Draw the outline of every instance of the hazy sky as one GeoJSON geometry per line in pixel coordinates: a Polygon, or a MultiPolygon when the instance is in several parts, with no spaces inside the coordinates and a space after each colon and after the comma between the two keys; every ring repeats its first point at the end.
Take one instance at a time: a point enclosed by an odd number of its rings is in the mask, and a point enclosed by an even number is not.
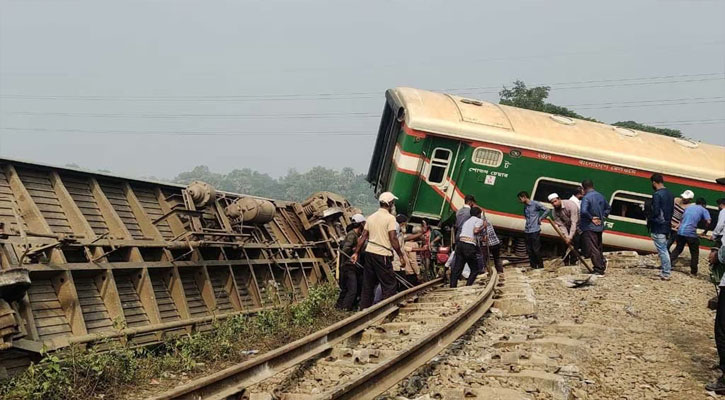
{"type": "Polygon", "coordinates": [[[403,86],[449,91],[496,102],[498,88],[515,80],[552,86],[551,101],[604,121],[633,120],[681,129],[692,138],[725,146],[725,1],[399,1],[395,0],[335,1],[64,1],[0,0],[0,156],[54,164],[75,163],[90,169],[108,169],[120,174],[168,178],[203,163],[218,171],[248,167],[280,176],[290,168],[305,170],[316,165],[367,170],[387,87],[403,86]]]}

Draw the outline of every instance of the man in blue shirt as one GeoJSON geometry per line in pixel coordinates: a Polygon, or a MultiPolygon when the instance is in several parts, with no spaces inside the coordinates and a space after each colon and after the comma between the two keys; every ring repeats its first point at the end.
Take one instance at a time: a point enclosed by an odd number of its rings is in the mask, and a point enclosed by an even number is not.
{"type": "Polygon", "coordinates": [[[705,221],[708,227],[711,221],[710,215],[706,208],[706,202],[704,198],[697,198],[695,206],[689,207],[684,211],[677,233],[676,242],[676,246],[671,255],[672,264],[677,259],[684,249],[684,247],[687,243],[689,249],[691,258],[690,267],[692,275],[697,275],[699,258],[699,237],[697,233],[697,227],[700,221],[705,221]]]}
{"type": "Polygon", "coordinates": [[[608,216],[612,208],[601,193],[595,191],[593,181],[588,178],[581,182],[586,194],[582,198],[580,210],[580,229],[582,232],[582,246],[592,262],[595,274],[603,276],[606,269],[602,243],[602,235],[604,228],[604,221],[608,216]]]}
{"type": "Polygon", "coordinates": [[[659,255],[661,263],[660,279],[669,281],[671,273],[671,264],[670,257],[667,245],[668,241],[668,235],[671,229],[671,223],[674,207],[674,197],[670,191],[664,186],[664,179],[661,174],[655,173],[650,178],[653,190],[655,191],[652,197],[652,206],[647,222],[647,226],[659,255]]]}
{"type": "Polygon", "coordinates": [[[519,200],[524,206],[526,248],[530,263],[531,268],[536,269],[543,268],[543,260],[540,253],[541,249],[540,233],[541,229],[541,218],[549,211],[540,203],[530,199],[528,192],[522,191],[517,194],[519,200]]]}

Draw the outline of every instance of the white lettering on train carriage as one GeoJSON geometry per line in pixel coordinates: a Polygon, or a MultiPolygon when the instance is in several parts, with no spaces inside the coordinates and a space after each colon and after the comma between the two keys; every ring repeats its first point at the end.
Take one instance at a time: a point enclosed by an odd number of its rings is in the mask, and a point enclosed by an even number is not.
{"type": "Polygon", "coordinates": [[[585,167],[597,169],[607,171],[630,175],[636,175],[637,170],[618,166],[614,166],[606,164],[584,160],[579,160],[579,164],[585,167]]]}

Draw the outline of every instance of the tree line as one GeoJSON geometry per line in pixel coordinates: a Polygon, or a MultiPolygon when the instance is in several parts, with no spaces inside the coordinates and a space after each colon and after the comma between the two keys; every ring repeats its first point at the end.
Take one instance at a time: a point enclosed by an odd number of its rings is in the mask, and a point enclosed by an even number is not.
{"type": "MultiPolygon", "coordinates": [[[[551,88],[548,86],[540,86],[528,88],[523,81],[516,80],[511,88],[504,87],[499,93],[500,99],[500,104],[560,115],[572,118],[581,119],[596,122],[602,122],[593,118],[582,115],[572,110],[562,106],[555,105],[546,101],[548,97],[551,88]]],[[[662,128],[639,123],[635,121],[619,121],[611,124],[612,125],[654,133],[679,138],[683,138],[684,136],[681,131],[676,129],[662,128]]]]}
{"type": "Polygon", "coordinates": [[[286,175],[276,178],[249,168],[235,169],[227,173],[220,173],[211,171],[208,166],[202,165],[196,167],[190,171],[180,173],[172,181],[176,183],[187,184],[195,180],[199,180],[209,183],[219,190],[249,194],[257,196],[295,201],[303,201],[312,194],[319,191],[329,191],[342,195],[356,207],[361,208],[366,215],[375,211],[377,202],[373,194],[372,186],[364,179],[366,175],[357,173],[351,168],[346,167],[339,170],[317,166],[305,172],[301,173],[294,169],[289,170],[286,175]]]}

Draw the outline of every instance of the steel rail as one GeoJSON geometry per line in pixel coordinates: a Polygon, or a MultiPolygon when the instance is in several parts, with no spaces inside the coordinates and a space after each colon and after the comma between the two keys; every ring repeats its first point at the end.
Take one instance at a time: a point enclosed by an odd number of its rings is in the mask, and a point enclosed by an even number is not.
{"type": "Polygon", "coordinates": [[[319,396],[314,399],[373,399],[384,392],[423,365],[464,333],[483,317],[490,308],[494,299],[494,289],[498,281],[498,274],[493,270],[491,278],[485,288],[473,303],[436,331],[422,338],[414,344],[378,366],[349,382],[340,385],[330,391],[319,396]]]}
{"type": "Polygon", "coordinates": [[[205,377],[191,381],[159,395],[149,398],[155,400],[190,399],[225,399],[241,392],[247,387],[260,382],[284,370],[316,356],[330,349],[335,345],[360,332],[398,310],[400,303],[410,300],[441,283],[443,279],[439,278],[404,291],[361,312],[355,314],[329,327],[247,361],[230,367],[205,377]]]}

